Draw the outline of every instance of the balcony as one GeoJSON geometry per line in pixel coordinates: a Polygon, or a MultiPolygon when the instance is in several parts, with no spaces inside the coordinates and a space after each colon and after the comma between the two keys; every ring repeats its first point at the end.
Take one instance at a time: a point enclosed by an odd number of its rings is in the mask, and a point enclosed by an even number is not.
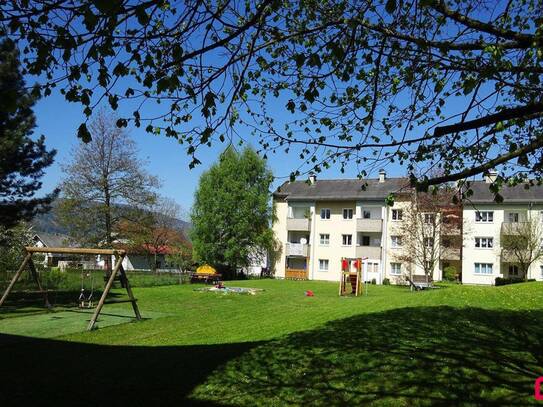
{"type": "Polygon", "coordinates": [[[286,256],[307,257],[309,257],[309,245],[307,244],[295,243],[286,243],[286,247],[285,250],[286,256]]]}
{"type": "Polygon", "coordinates": [[[447,248],[443,248],[442,251],[440,258],[442,260],[447,260],[451,261],[456,260],[460,260],[460,248],[455,248],[449,247],[447,248]]]}
{"type": "Polygon", "coordinates": [[[357,220],[357,231],[360,232],[382,232],[382,219],[370,219],[360,218],[358,219],[357,220]]]}
{"type": "Polygon", "coordinates": [[[356,249],[356,257],[367,257],[370,259],[381,259],[381,255],[382,251],[380,246],[357,246],[356,249]]]}
{"type": "Polygon", "coordinates": [[[525,234],[529,235],[533,232],[530,231],[530,222],[503,222],[501,226],[501,235],[516,235],[525,234]]]}
{"type": "Polygon", "coordinates": [[[309,231],[310,229],[310,223],[309,219],[303,218],[287,218],[287,230],[294,231],[309,231]]]}
{"type": "Polygon", "coordinates": [[[308,278],[308,270],[306,269],[299,269],[287,268],[285,271],[285,279],[296,280],[307,280],[308,278]]]}

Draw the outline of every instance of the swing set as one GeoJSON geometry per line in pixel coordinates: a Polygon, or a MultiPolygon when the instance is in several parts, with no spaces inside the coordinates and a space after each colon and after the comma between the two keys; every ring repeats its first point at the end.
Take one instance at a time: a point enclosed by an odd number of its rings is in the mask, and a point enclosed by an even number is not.
{"type": "MultiPolygon", "coordinates": [[[[104,305],[116,303],[130,302],[137,320],[142,320],[141,315],[125,272],[122,266],[122,262],[127,254],[125,250],[105,249],[75,248],[30,247],[25,247],[26,254],[19,268],[13,277],[0,299],[0,308],[27,267],[33,280],[44,297],[45,305],[48,309],[52,308],[48,298],[48,290],[44,290],[41,283],[34,263],[31,256],[36,253],[52,253],[78,255],[96,255],[115,256],[116,261],[113,269],[107,278],[106,285],[88,325],[87,330],[93,330],[104,305]],[[105,302],[115,280],[120,280],[122,287],[126,289],[129,299],[105,302]]],[[[94,282],[94,278],[90,272],[91,286],[89,295],[86,295],[84,285],[84,273],[82,273],[81,282],[81,290],[78,300],[80,308],[93,308],[94,282]]]]}

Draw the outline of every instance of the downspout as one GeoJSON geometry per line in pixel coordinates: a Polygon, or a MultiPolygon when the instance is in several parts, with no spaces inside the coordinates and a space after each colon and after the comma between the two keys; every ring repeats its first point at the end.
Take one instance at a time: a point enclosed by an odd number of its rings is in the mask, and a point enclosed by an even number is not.
{"type": "Polygon", "coordinates": [[[388,236],[387,232],[388,220],[388,208],[386,204],[382,208],[382,216],[383,222],[382,220],[381,246],[382,258],[380,270],[380,274],[379,278],[380,280],[380,284],[382,284],[384,277],[384,271],[386,266],[387,256],[387,246],[388,236]]]}
{"type": "Polygon", "coordinates": [[[310,249],[310,256],[309,260],[310,264],[310,268],[311,280],[314,280],[315,267],[316,263],[315,255],[316,237],[316,202],[314,202],[312,206],[311,220],[310,225],[310,240],[311,244],[310,249]]]}

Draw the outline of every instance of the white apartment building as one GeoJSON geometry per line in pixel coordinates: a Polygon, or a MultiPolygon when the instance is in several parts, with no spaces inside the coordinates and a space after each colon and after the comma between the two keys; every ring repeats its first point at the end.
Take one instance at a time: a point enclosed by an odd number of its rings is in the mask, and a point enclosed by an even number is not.
{"type": "MultiPolygon", "coordinates": [[[[494,284],[495,277],[523,277],[515,259],[502,253],[501,238],[507,233],[514,233],[515,227],[529,220],[543,223],[543,186],[534,185],[527,189],[522,185],[511,187],[504,187],[500,193],[504,199],[503,203],[495,203],[493,194],[488,189],[496,174],[492,173],[483,180],[472,182],[470,186],[474,194],[463,205],[463,220],[464,226],[462,260],[462,282],[468,284],[494,284]]],[[[543,259],[538,259],[530,266],[527,278],[543,280],[543,259]]]]}
{"type": "MultiPolygon", "coordinates": [[[[408,178],[388,178],[382,170],[378,179],[352,180],[318,180],[312,175],[308,181],[285,182],[273,195],[277,218],[272,227],[277,238],[282,244],[282,251],[275,265],[275,277],[335,281],[340,280],[342,258],[365,258],[366,280],[374,279],[379,285],[386,277],[393,283],[405,283],[405,275],[425,275],[421,268],[401,260],[403,247],[401,225],[410,206],[410,200],[399,198],[410,193],[408,178]],[[393,206],[387,206],[384,201],[390,193],[398,197],[393,206]]],[[[499,242],[504,229],[503,224],[513,220],[521,221],[528,216],[543,216],[543,187],[526,190],[522,186],[504,189],[502,193],[506,201],[502,204],[495,204],[487,180],[474,182],[470,185],[474,193],[469,203],[464,203],[460,228],[444,227],[438,240],[432,243],[440,245],[457,233],[462,247],[444,249],[434,269],[433,280],[441,280],[444,267],[452,266],[457,270],[463,283],[474,284],[494,284],[495,278],[514,275],[518,268],[511,260],[502,258],[499,242]]],[[[531,267],[529,278],[543,279],[543,260],[531,267]]]]}

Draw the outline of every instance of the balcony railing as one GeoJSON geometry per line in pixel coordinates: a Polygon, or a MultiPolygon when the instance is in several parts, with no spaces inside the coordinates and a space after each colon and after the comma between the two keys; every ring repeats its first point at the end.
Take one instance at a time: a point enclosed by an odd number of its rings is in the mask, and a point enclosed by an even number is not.
{"type": "Polygon", "coordinates": [[[460,248],[455,248],[450,247],[446,248],[443,248],[440,258],[443,260],[460,260],[460,248]]]}
{"type": "Polygon", "coordinates": [[[382,251],[380,246],[357,246],[356,249],[356,256],[359,257],[367,257],[370,259],[381,259],[381,255],[382,251]]]}
{"type": "Polygon", "coordinates": [[[304,280],[308,279],[308,270],[304,269],[300,269],[288,268],[285,271],[285,278],[287,279],[300,280],[304,280]]]}
{"type": "Polygon", "coordinates": [[[362,232],[381,232],[382,230],[382,219],[370,219],[361,218],[357,219],[357,231],[362,232]]]}
{"type": "Polygon", "coordinates": [[[310,223],[309,219],[305,218],[287,218],[287,229],[291,231],[309,231],[310,229],[310,223]]]}
{"type": "Polygon", "coordinates": [[[529,231],[529,227],[528,222],[503,222],[501,226],[501,234],[504,235],[518,235],[524,233],[526,232],[524,231],[529,231]]]}
{"type": "Polygon", "coordinates": [[[307,244],[295,243],[286,243],[286,251],[285,249],[286,256],[291,256],[308,257],[309,255],[309,245],[307,244]]]}

